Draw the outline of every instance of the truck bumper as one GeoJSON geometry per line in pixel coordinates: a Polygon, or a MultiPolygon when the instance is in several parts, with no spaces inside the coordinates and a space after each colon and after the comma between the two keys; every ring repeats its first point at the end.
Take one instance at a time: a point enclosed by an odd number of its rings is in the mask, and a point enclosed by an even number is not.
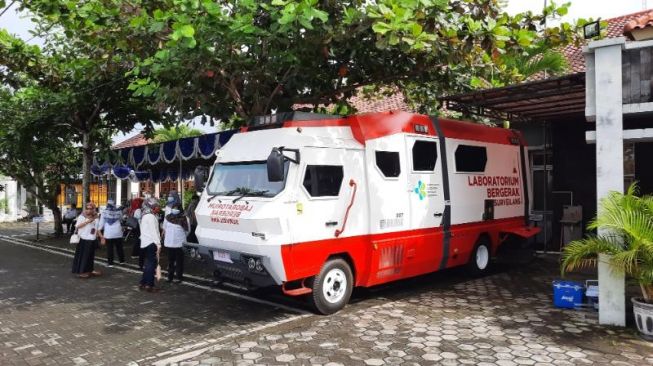
{"type": "Polygon", "coordinates": [[[231,251],[220,250],[221,253],[228,253],[228,260],[224,257],[220,260],[216,259],[216,250],[200,246],[199,251],[202,258],[213,265],[214,275],[218,280],[231,283],[248,288],[258,288],[278,285],[268,271],[265,264],[267,261],[262,257],[231,251]],[[262,269],[251,268],[249,263],[251,259],[260,260],[262,269]]]}

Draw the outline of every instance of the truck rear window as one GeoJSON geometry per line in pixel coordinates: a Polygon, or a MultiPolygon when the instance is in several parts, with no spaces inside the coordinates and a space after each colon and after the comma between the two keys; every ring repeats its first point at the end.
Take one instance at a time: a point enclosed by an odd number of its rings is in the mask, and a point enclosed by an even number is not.
{"type": "Polygon", "coordinates": [[[414,144],[412,149],[413,169],[415,171],[427,171],[431,172],[434,171],[437,160],[438,155],[437,150],[437,144],[433,141],[416,140],[414,144]]]}
{"type": "Polygon", "coordinates": [[[383,151],[375,151],[376,164],[379,169],[385,177],[398,177],[401,171],[400,167],[399,152],[383,151]]]}
{"type": "Polygon", "coordinates": [[[482,146],[459,145],[455,152],[456,172],[475,173],[484,172],[487,162],[487,154],[486,147],[482,146]]]}

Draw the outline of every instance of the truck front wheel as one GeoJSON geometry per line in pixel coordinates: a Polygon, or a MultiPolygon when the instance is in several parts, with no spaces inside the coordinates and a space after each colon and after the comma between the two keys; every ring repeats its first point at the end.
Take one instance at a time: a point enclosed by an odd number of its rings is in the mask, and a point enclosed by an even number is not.
{"type": "Polygon", "coordinates": [[[353,288],[353,277],[351,269],[348,263],[342,259],[338,258],[327,261],[322,267],[320,272],[314,279],[312,289],[312,301],[315,308],[319,313],[327,315],[335,313],[344,307],[348,302],[351,296],[353,288]]]}

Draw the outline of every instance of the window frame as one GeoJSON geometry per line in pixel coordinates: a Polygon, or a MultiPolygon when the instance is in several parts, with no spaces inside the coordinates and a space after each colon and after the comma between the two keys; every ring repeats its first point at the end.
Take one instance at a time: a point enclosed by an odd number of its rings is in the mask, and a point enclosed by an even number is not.
{"type": "Polygon", "coordinates": [[[487,170],[489,161],[488,146],[484,145],[474,145],[466,143],[459,143],[453,151],[453,160],[454,170],[455,174],[476,175],[486,175],[487,170]],[[473,147],[482,148],[485,150],[485,157],[486,159],[483,171],[459,171],[456,156],[457,151],[460,146],[469,146],[473,147]]]}
{"type": "Polygon", "coordinates": [[[302,172],[299,177],[299,184],[301,188],[308,198],[310,200],[336,200],[340,198],[340,194],[342,190],[343,184],[342,184],[345,180],[345,169],[344,165],[332,164],[325,164],[305,163],[302,169],[302,172]],[[306,172],[309,166],[334,166],[342,168],[343,175],[337,195],[333,196],[312,196],[310,192],[306,188],[303,183],[305,178],[306,172]]]}
{"type": "MultiPolygon", "coordinates": [[[[410,172],[414,174],[436,174],[440,157],[439,145],[439,141],[435,138],[431,139],[427,138],[424,138],[424,136],[418,136],[417,138],[413,138],[413,143],[410,149],[410,172]],[[415,145],[418,141],[422,141],[431,143],[435,144],[436,150],[436,158],[433,170],[415,170],[414,168],[413,149],[415,145]]],[[[408,151],[407,154],[408,156],[408,151]]]]}
{"type": "Polygon", "coordinates": [[[401,163],[401,151],[397,151],[379,150],[375,149],[374,152],[374,165],[376,169],[382,178],[386,180],[393,180],[391,181],[399,180],[402,174],[401,163]],[[386,176],[383,172],[378,165],[377,161],[377,157],[376,152],[397,153],[398,160],[399,166],[399,174],[396,176],[386,176]]]}
{"type": "MultiPolygon", "coordinates": [[[[206,181],[206,185],[204,189],[209,196],[224,197],[238,197],[236,196],[230,196],[220,195],[218,194],[223,192],[210,192],[209,189],[210,182],[212,181],[217,165],[246,165],[265,164],[267,161],[254,160],[249,161],[215,162],[211,168],[209,174],[206,181]]],[[[285,176],[282,188],[273,196],[244,196],[243,198],[258,200],[258,199],[269,200],[275,199],[277,197],[285,191],[287,187],[288,179],[292,165],[286,162],[287,169],[285,169],[285,176]]]]}

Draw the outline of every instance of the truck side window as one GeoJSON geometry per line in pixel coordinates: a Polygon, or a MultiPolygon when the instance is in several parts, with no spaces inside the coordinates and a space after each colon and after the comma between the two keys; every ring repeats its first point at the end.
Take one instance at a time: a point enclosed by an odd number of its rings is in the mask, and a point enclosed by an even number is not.
{"type": "Polygon", "coordinates": [[[483,172],[484,173],[487,161],[487,154],[486,147],[482,146],[459,145],[455,152],[456,172],[474,173],[483,172]]]}
{"type": "Polygon", "coordinates": [[[416,171],[429,171],[429,172],[434,170],[438,155],[437,150],[437,144],[433,141],[416,140],[414,144],[412,150],[413,170],[416,171]]]}
{"type": "Polygon", "coordinates": [[[399,152],[383,151],[375,151],[376,163],[377,166],[385,177],[398,177],[401,171],[400,167],[399,152]]]}
{"type": "Polygon", "coordinates": [[[343,178],[343,166],[321,165],[307,165],[303,184],[310,196],[315,197],[334,196],[338,196],[343,178]]]}

